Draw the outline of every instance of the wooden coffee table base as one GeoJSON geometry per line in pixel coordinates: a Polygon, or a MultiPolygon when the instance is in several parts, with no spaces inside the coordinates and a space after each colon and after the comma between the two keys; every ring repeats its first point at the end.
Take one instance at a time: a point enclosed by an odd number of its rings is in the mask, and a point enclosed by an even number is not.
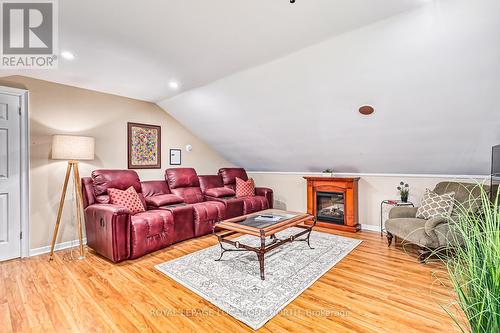
{"type": "Polygon", "coordinates": [[[306,241],[309,248],[313,249],[310,244],[310,235],[312,230],[316,223],[316,219],[314,219],[312,225],[296,225],[293,227],[304,229],[304,230],[288,237],[284,239],[278,239],[275,234],[270,235],[271,242],[267,245],[265,244],[266,236],[264,230],[260,230],[260,247],[254,247],[243,244],[237,241],[233,241],[226,238],[239,233],[238,231],[227,231],[216,233],[214,227],[214,233],[217,237],[221,248],[221,253],[219,258],[214,261],[219,261],[222,259],[224,252],[243,251],[251,251],[256,253],[259,262],[260,270],[260,276],[261,280],[265,280],[264,265],[264,255],[268,252],[286,243],[296,241],[306,241]],[[223,243],[229,244],[235,247],[235,249],[228,249],[223,246],[223,243]],[[296,239],[298,238],[307,234],[306,238],[300,239],[296,239]]]}

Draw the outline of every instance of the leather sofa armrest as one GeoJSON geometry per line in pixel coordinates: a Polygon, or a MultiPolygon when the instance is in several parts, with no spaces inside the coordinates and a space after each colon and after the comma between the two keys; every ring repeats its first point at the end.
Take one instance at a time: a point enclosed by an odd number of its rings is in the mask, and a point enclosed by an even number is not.
{"type": "Polygon", "coordinates": [[[265,196],[268,202],[269,208],[273,208],[274,202],[273,194],[273,190],[269,188],[261,187],[256,187],[255,190],[255,195],[258,196],[265,196]]]}
{"type": "Polygon", "coordinates": [[[88,206],[85,210],[86,214],[90,214],[99,213],[103,214],[109,217],[110,216],[117,214],[128,214],[131,212],[126,208],[121,206],[110,204],[96,204],[88,206]]]}
{"type": "Polygon", "coordinates": [[[434,217],[427,220],[424,226],[425,232],[428,236],[432,236],[435,228],[439,225],[441,224],[448,223],[448,219],[444,217],[434,217]]]}
{"type": "Polygon", "coordinates": [[[389,219],[398,218],[415,218],[416,216],[417,211],[417,207],[393,207],[389,212],[389,219]]]}
{"type": "Polygon", "coordinates": [[[147,206],[153,209],[157,209],[159,207],[171,205],[179,204],[184,202],[183,198],[173,194],[163,194],[161,195],[157,195],[146,197],[145,196],[145,200],[147,204],[147,206]]]}
{"type": "Polygon", "coordinates": [[[89,206],[84,210],[86,234],[87,238],[87,245],[101,255],[114,262],[119,262],[130,258],[130,212],[127,208],[110,204],[95,204],[89,206]]]}

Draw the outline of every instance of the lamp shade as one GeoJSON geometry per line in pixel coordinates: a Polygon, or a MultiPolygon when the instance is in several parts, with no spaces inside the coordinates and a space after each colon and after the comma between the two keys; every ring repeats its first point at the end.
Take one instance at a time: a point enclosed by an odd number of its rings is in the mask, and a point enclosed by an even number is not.
{"type": "Polygon", "coordinates": [[[54,135],[52,139],[52,159],[61,160],[93,160],[94,158],[95,139],[92,137],[81,136],[59,135],[54,135]]]}

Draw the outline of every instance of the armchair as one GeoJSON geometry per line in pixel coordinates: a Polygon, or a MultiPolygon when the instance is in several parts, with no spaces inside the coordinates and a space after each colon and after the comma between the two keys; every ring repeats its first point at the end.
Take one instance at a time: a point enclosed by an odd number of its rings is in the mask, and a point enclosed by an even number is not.
{"type": "Polygon", "coordinates": [[[387,234],[388,246],[390,246],[394,236],[398,237],[407,242],[413,243],[420,247],[419,254],[419,261],[425,260],[431,251],[436,249],[443,248],[449,245],[457,239],[454,233],[452,221],[456,219],[461,209],[464,209],[473,213],[477,211],[480,207],[480,187],[472,183],[446,182],[441,182],[436,185],[434,192],[440,195],[451,192],[455,192],[455,204],[449,219],[441,217],[431,218],[427,220],[416,217],[417,207],[395,207],[390,210],[389,214],[389,218],[385,223],[387,234]]]}

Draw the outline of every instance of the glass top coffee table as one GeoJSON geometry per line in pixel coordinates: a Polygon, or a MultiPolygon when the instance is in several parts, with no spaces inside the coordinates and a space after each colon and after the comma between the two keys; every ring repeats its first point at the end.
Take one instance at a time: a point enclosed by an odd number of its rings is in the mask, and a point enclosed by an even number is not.
{"type": "Polygon", "coordinates": [[[311,249],[310,240],[310,234],[316,223],[315,217],[309,214],[286,211],[274,209],[269,209],[263,211],[225,220],[214,225],[214,235],[217,236],[221,250],[221,256],[215,261],[220,261],[225,252],[234,251],[251,251],[256,253],[260,267],[260,278],[265,281],[264,266],[264,254],[286,243],[296,241],[305,241],[311,249]],[[236,234],[242,234],[254,236],[260,238],[260,247],[253,247],[227,238],[236,234]],[[276,238],[276,233],[292,227],[304,229],[283,239],[276,238]],[[224,243],[234,246],[236,248],[224,248],[224,243]],[[266,237],[270,238],[266,245],[266,237]],[[313,222],[306,226],[307,221],[313,222]]]}

